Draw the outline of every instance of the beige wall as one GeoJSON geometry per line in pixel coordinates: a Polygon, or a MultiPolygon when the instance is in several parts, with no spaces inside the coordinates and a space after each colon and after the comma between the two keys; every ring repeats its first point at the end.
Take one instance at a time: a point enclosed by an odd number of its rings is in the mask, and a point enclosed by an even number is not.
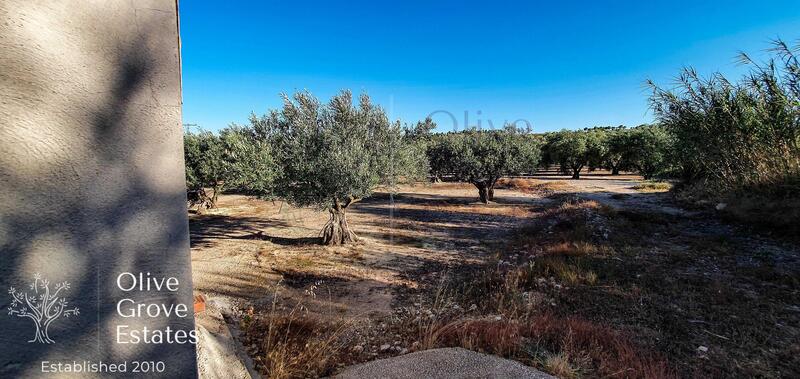
{"type": "Polygon", "coordinates": [[[70,303],[80,308],[80,316],[55,321],[50,329],[54,344],[28,343],[35,331],[29,320],[0,313],[0,377],[39,376],[41,360],[164,360],[167,366],[166,377],[195,377],[195,345],[122,345],[114,343],[116,325],[124,323],[191,330],[194,326],[193,317],[129,321],[116,315],[116,302],[125,295],[115,287],[115,277],[122,272],[150,272],[154,276],[176,276],[180,282],[180,291],[132,294],[136,299],[169,304],[182,302],[191,307],[191,279],[185,201],[181,116],[180,58],[176,0],[86,0],[76,1],[26,0],[0,0],[0,294],[0,310],[10,306],[9,287],[24,288],[37,272],[52,282],[70,281],[70,303]]]}

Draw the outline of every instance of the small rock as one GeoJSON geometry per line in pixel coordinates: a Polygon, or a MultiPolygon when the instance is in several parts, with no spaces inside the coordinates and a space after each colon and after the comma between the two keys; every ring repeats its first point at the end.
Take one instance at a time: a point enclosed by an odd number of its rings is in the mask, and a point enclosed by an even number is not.
{"type": "Polygon", "coordinates": [[[404,354],[408,353],[408,349],[406,348],[402,348],[399,352],[400,355],[404,355],[404,354]]]}
{"type": "Polygon", "coordinates": [[[704,346],[699,346],[697,349],[698,352],[700,353],[704,353],[708,352],[708,347],[704,346]]]}
{"type": "Polygon", "coordinates": [[[718,203],[715,208],[717,211],[721,211],[725,209],[727,206],[727,204],[725,203],[718,203]]]}
{"type": "Polygon", "coordinates": [[[498,315],[499,316],[495,316],[494,319],[495,321],[499,321],[502,320],[502,316],[498,315]]]}
{"type": "Polygon", "coordinates": [[[380,351],[383,352],[387,350],[391,347],[389,344],[384,344],[380,346],[380,351]]]}

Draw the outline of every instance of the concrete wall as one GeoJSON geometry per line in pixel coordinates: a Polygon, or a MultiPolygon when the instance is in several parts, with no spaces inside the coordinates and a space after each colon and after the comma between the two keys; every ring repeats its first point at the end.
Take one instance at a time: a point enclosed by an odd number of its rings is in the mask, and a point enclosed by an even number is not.
{"type": "MultiPolygon", "coordinates": [[[[129,374],[132,360],[165,362],[165,372],[147,377],[196,377],[195,345],[191,344],[116,344],[116,326],[123,324],[140,327],[194,330],[182,146],[180,58],[176,0],[92,0],[70,1],[32,0],[0,0],[0,311],[0,377],[63,377],[67,374],[41,374],[41,361],[127,362],[129,374]],[[48,333],[55,343],[26,342],[36,334],[32,320],[5,312],[13,303],[8,287],[29,290],[36,272],[54,284],[68,280],[72,286],[63,292],[81,314],[53,321],[48,333]],[[116,311],[117,302],[124,297],[160,304],[186,303],[190,309],[189,317],[123,318],[116,311]],[[116,277],[123,272],[149,272],[153,277],[174,276],[180,282],[178,291],[123,292],[115,286],[116,277]]],[[[73,377],[104,377],[108,374],[82,374],[73,377]]]]}

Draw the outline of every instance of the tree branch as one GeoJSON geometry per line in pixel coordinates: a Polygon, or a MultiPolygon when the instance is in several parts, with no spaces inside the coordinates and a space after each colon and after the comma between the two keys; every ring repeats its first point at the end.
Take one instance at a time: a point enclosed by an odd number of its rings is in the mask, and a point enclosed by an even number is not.
{"type": "Polygon", "coordinates": [[[41,311],[34,307],[29,300],[27,293],[24,294],[26,304],[35,315],[40,319],[41,319],[42,315],[41,311]]]}
{"type": "Polygon", "coordinates": [[[15,300],[21,304],[22,304],[24,299],[17,294],[16,292],[10,291],[11,294],[14,299],[15,300]]]}
{"type": "Polygon", "coordinates": [[[52,303],[51,300],[50,296],[49,283],[45,286],[45,293],[43,297],[40,305],[41,309],[40,313],[46,317],[49,309],[52,303]]]}
{"type": "Polygon", "coordinates": [[[62,303],[58,310],[56,314],[50,317],[48,317],[43,326],[44,327],[46,331],[46,327],[55,320],[59,318],[61,315],[63,311],[64,307],[63,303],[62,303]]]}
{"type": "Polygon", "coordinates": [[[18,314],[17,317],[26,317],[31,318],[34,322],[38,322],[39,320],[37,319],[32,315],[29,313],[25,313],[27,314],[18,314]]]}
{"type": "Polygon", "coordinates": [[[345,209],[351,205],[357,202],[358,202],[362,200],[351,195],[348,197],[348,199],[344,206],[345,209]]]}

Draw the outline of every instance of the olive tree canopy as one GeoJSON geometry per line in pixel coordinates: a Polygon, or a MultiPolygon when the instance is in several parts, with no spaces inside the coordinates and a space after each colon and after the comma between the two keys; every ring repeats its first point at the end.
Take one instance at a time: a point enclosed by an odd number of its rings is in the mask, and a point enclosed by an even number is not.
{"type": "Polygon", "coordinates": [[[350,91],[343,91],[325,104],[320,103],[314,96],[307,92],[298,92],[292,97],[283,94],[284,107],[259,118],[252,115],[251,122],[256,133],[269,140],[279,169],[272,194],[296,206],[311,206],[330,211],[330,219],[321,232],[322,243],[336,245],[357,241],[357,237],[347,223],[346,210],[353,204],[371,195],[378,185],[393,185],[402,179],[416,179],[420,167],[419,154],[413,154],[405,138],[399,122],[390,122],[382,108],[373,105],[367,95],[361,94],[358,104],[354,104],[350,91]]]}
{"type": "Polygon", "coordinates": [[[268,144],[257,139],[251,128],[232,125],[215,134],[209,131],[200,131],[196,133],[186,131],[184,135],[184,155],[189,199],[192,203],[209,208],[215,208],[220,192],[233,188],[245,191],[265,193],[270,190],[275,172],[275,168],[270,149],[268,144]],[[211,196],[206,193],[205,188],[212,188],[211,196]]]}
{"type": "Polygon", "coordinates": [[[540,157],[539,143],[529,134],[524,133],[512,128],[507,128],[503,130],[490,131],[468,130],[463,132],[438,135],[436,139],[429,145],[428,155],[432,171],[435,175],[451,174],[458,180],[469,182],[476,186],[481,202],[486,203],[493,200],[495,184],[499,178],[509,175],[535,171],[540,157]]]}

